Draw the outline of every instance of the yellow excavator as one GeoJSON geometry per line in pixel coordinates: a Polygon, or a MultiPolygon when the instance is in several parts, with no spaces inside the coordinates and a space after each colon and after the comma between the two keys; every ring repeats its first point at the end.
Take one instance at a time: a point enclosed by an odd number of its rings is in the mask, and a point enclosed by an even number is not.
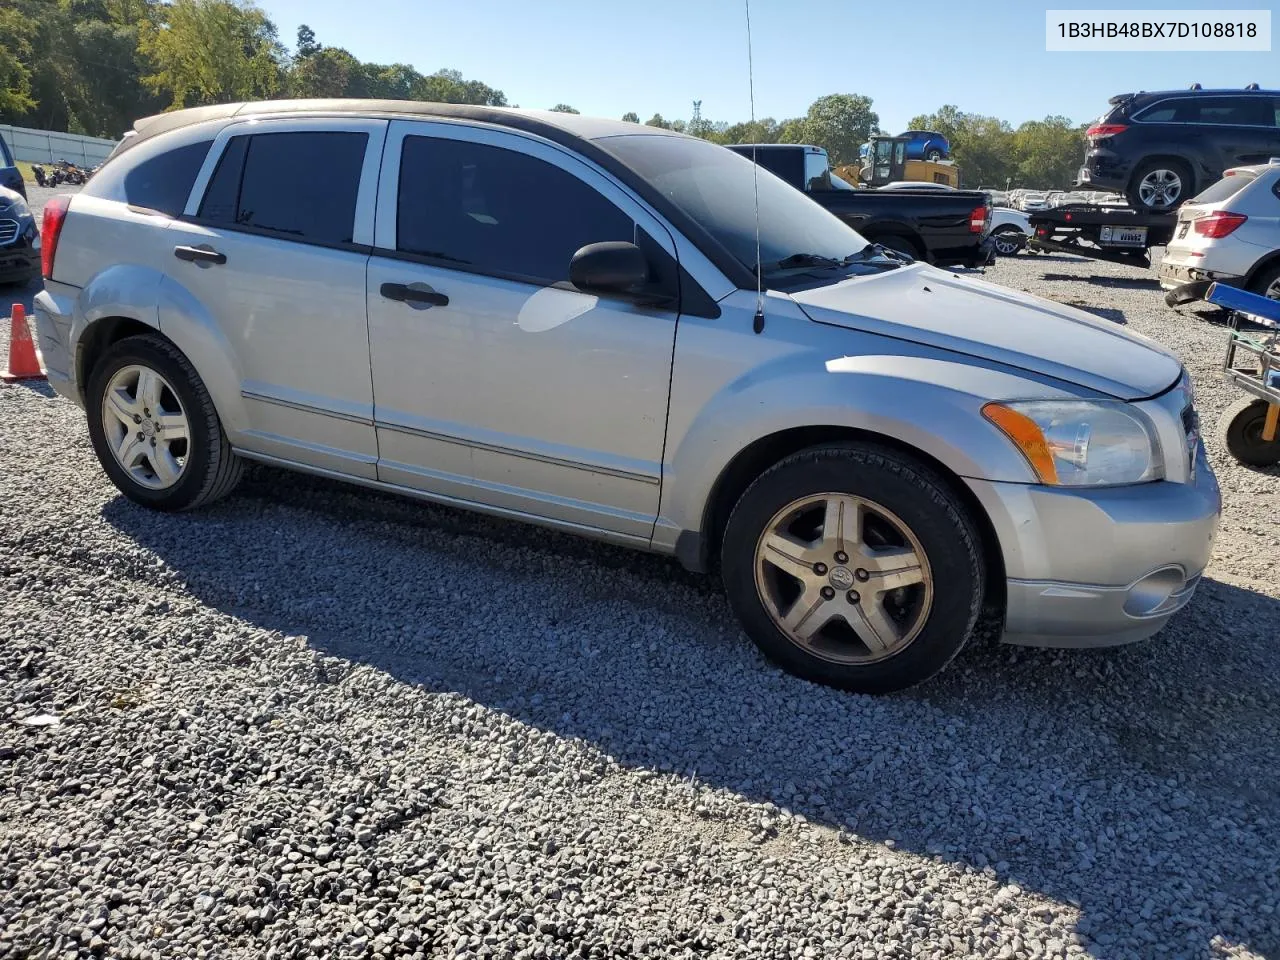
{"type": "Polygon", "coordinates": [[[889,183],[906,181],[940,184],[959,189],[960,183],[960,169],[953,161],[943,160],[936,161],[907,159],[906,153],[908,137],[871,136],[865,165],[850,164],[835,168],[834,172],[843,179],[852,183],[860,182],[870,187],[878,187],[889,183]]]}

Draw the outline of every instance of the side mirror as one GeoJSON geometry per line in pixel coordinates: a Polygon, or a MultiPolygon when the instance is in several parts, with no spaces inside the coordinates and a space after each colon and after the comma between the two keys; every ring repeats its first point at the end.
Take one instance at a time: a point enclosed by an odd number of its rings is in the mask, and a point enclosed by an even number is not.
{"type": "Polygon", "coordinates": [[[570,282],[580,290],[610,293],[636,293],[649,279],[649,264],[643,252],[633,243],[617,241],[592,243],[579,249],[572,258],[569,271],[570,282]]]}

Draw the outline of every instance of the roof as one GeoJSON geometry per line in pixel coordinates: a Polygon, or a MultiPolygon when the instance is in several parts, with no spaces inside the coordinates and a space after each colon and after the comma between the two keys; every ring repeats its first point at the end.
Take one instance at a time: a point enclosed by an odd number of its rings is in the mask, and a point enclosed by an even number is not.
{"type": "Polygon", "coordinates": [[[1162,98],[1208,96],[1280,96],[1280,91],[1267,89],[1229,88],[1199,89],[1195,88],[1183,88],[1174,90],[1152,91],[1139,91],[1135,93],[1120,94],[1110,99],[1110,103],[1114,104],[1120,100],[1128,98],[1162,98]]]}
{"type": "Polygon", "coordinates": [[[466,119],[548,135],[558,140],[568,137],[589,140],[640,132],[659,135],[684,136],[676,132],[627,122],[558,112],[420,101],[336,98],[256,101],[224,104],[184,109],[155,115],[138,120],[134,126],[134,135],[127,138],[130,146],[167,131],[207,121],[264,115],[311,114],[337,115],[344,114],[456,119],[466,119]]]}

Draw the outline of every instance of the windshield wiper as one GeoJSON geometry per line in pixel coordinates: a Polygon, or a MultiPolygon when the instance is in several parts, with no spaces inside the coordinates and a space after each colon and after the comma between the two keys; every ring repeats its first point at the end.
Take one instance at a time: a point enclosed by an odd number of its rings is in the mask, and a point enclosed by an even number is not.
{"type": "Polygon", "coordinates": [[[796,253],[777,261],[762,265],[763,272],[767,274],[783,270],[811,268],[837,268],[847,265],[848,261],[809,253],[796,253]]]}

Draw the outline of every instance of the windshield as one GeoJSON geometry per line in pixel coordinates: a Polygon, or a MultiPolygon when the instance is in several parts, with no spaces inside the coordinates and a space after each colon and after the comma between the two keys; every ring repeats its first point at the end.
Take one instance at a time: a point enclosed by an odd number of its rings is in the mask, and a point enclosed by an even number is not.
{"type": "Polygon", "coordinates": [[[756,220],[753,214],[753,171],[758,174],[760,259],[767,267],[801,254],[841,261],[863,250],[868,242],[850,227],[790,185],[737,153],[706,141],[662,135],[633,134],[610,137],[595,141],[651,184],[684,213],[696,221],[736,259],[754,274],[756,261],[756,220]]]}

